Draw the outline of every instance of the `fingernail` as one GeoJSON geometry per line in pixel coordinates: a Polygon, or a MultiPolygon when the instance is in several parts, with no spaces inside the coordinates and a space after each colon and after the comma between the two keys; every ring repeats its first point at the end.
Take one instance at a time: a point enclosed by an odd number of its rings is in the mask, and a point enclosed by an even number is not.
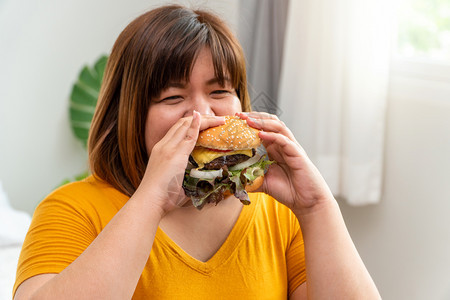
{"type": "Polygon", "coordinates": [[[196,120],[199,116],[198,112],[195,110],[193,110],[193,120],[196,120]]]}

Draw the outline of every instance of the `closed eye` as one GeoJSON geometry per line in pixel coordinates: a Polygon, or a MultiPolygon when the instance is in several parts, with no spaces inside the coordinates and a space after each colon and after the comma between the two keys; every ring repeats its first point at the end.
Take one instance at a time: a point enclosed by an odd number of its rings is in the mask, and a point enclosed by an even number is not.
{"type": "Polygon", "coordinates": [[[228,90],[227,90],[216,90],[211,93],[219,94],[230,93],[232,92],[228,90]]]}
{"type": "Polygon", "coordinates": [[[166,97],[160,100],[159,102],[164,102],[168,104],[175,104],[181,101],[184,98],[180,95],[175,95],[167,97],[166,97]]]}
{"type": "Polygon", "coordinates": [[[220,99],[228,97],[232,95],[234,95],[234,90],[215,90],[211,92],[211,95],[213,98],[220,99]]]}

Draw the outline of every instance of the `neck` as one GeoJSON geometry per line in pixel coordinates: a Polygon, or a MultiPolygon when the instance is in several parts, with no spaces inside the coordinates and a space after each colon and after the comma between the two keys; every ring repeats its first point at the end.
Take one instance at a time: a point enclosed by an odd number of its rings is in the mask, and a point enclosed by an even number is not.
{"type": "Polygon", "coordinates": [[[190,221],[194,218],[196,219],[200,219],[229,214],[234,211],[242,209],[242,205],[238,199],[232,195],[230,195],[216,205],[215,203],[208,203],[200,210],[194,207],[191,200],[188,200],[183,206],[178,209],[172,211],[165,216],[166,221],[171,220],[181,220],[185,219],[190,221]]]}

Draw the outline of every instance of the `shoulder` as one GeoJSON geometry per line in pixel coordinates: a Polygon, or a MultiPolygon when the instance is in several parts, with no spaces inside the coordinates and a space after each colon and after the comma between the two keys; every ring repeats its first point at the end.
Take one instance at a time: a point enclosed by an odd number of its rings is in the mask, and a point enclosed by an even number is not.
{"type": "Polygon", "coordinates": [[[41,204],[51,200],[69,201],[74,204],[83,205],[96,203],[99,204],[106,200],[112,202],[116,202],[123,205],[128,198],[127,196],[122,194],[107,183],[96,177],[91,175],[83,180],[66,184],[56,189],[47,196],[41,204]]]}
{"type": "Polygon", "coordinates": [[[58,188],[49,194],[37,207],[34,214],[33,219],[62,218],[75,217],[84,219],[87,221],[95,219],[103,224],[108,222],[111,217],[125,204],[128,198],[108,184],[93,176],[90,176],[83,180],[67,184],[58,188]]]}
{"type": "Polygon", "coordinates": [[[111,185],[92,175],[84,179],[79,181],[69,183],[57,188],[47,196],[47,198],[58,197],[74,197],[82,195],[86,196],[93,195],[109,194],[120,193],[111,186],[111,185]]]}

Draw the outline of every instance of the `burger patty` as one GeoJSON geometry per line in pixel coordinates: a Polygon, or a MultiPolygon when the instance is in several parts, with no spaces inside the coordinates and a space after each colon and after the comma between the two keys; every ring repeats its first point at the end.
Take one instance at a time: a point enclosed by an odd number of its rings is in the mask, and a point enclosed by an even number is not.
{"type": "Polygon", "coordinates": [[[213,160],[209,163],[205,164],[203,169],[206,170],[217,170],[226,165],[227,167],[231,167],[249,159],[250,157],[246,155],[242,154],[236,154],[234,155],[226,156],[222,156],[217,158],[213,160]]]}

